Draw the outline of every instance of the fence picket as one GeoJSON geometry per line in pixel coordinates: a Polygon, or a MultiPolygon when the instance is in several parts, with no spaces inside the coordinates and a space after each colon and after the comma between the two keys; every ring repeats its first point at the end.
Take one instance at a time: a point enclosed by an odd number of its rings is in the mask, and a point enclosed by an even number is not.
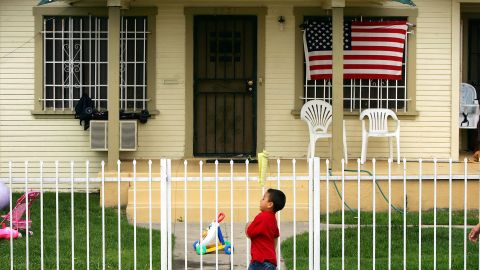
{"type": "Polygon", "coordinates": [[[407,217],[407,188],[406,184],[407,174],[407,165],[405,157],[403,160],[403,213],[403,269],[406,270],[407,268],[407,259],[406,261],[407,255],[407,223],[406,225],[407,217]]]}
{"type": "Polygon", "coordinates": [[[101,198],[102,202],[101,206],[102,218],[102,269],[105,270],[106,265],[105,262],[105,212],[105,163],[102,159],[101,166],[101,194],[102,192],[101,198]]]}
{"type": "Polygon", "coordinates": [[[321,259],[320,261],[321,256],[320,241],[320,200],[320,158],[316,157],[313,160],[314,164],[313,183],[313,192],[314,190],[313,197],[314,201],[313,208],[314,215],[313,216],[313,221],[314,225],[313,229],[314,241],[313,251],[314,255],[314,268],[312,269],[318,270],[320,269],[321,259]]]}
{"type": "Polygon", "coordinates": [[[188,269],[188,254],[187,250],[188,228],[187,224],[188,222],[188,213],[187,188],[188,176],[187,171],[188,161],[184,159],[184,240],[184,269],[188,269]]]}
{"type": "MultiPolygon", "coordinates": [[[[296,270],[297,260],[296,262],[297,259],[296,254],[297,256],[296,247],[296,236],[297,232],[296,221],[296,210],[297,206],[296,199],[296,159],[292,159],[292,167],[293,173],[292,178],[293,182],[292,186],[293,194],[293,270],[296,270]]],[[[328,161],[327,159],[327,163],[328,165],[328,161]]],[[[328,200],[327,198],[327,202],[328,204],[328,200]]]]}
{"type": "MultiPolygon", "coordinates": [[[[12,195],[13,190],[12,185],[12,163],[10,160],[8,164],[9,178],[9,185],[10,189],[9,194],[9,202],[10,200],[9,207],[9,213],[12,213],[13,196],[12,195]]],[[[14,269],[13,258],[13,241],[10,241],[10,269],[12,270],[14,269]]],[[[13,228],[12,223],[13,222],[12,220],[14,219],[10,219],[10,228],[13,228]]],[[[10,239],[12,239],[13,232],[14,231],[10,230],[10,239]]]]}
{"type": "Polygon", "coordinates": [[[421,270],[422,268],[422,241],[422,195],[423,189],[422,191],[423,186],[422,186],[423,166],[422,159],[419,159],[419,214],[418,241],[419,248],[418,251],[418,258],[419,256],[418,263],[418,269],[421,270]]]}
{"type": "Polygon", "coordinates": [[[117,162],[117,247],[118,265],[118,269],[121,270],[122,261],[121,254],[121,162],[119,159],[117,162]]]}
{"type": "MultiPolygon", "coordinates": [[[[43,188],[43,161],[40,161],[40,244],[40,269],[43,270],[44,268],[44,225],[43,213],[44,215],[43,208],[44,202],[43,197],[44,193],[43,188]]],[[[88,207],[87,209],[87,221],[88,219],[88,207]]],[[[87,262],[88,260],[88,248],[87,250],[87,262]]],[[[88,232],[88,226],[87,228],[87,234],[88,232]]],[[[13,244],[12,240],[10,244],[13,244]]],[[[11,206],[13,204],[10,204],[10,208],[11,206]]],[[[10,182],[10,186],[11,188],[11,184],[10,182]]],[[[10,200],[11,202],[11,197],[10,200]]],[[[88,237],[87,240],[88,242],[88,237]]]]}
{"type": "Polygon", "coordinates": [[[233,178],[234,180],[233,167],[234,163],[233,160],[230,160],[230,211],[230,233],[231,237],[230,242],[231,251],[230,254],[230,269],[233,270],[234,262],[234,254],[233,250],[234,244],[234,237],[233,239],[234,231],[234,221],[233,223],[234,217],[234,209],[233,205],[234,199],[234,194],[233,190],[234,186],[233,178]]]}
{"type": "MultiPolygon", "coordinates": [[[[26,254],[25,258],[26,262],[26,269],[28,270],[29,268],[29,226],[28,222],[29,218],[29,206],[25,207],[25,213],[27,222],[26,223],[26,228],[25,232],[26,236],[26,254]]],[[[25,194],[27,205],[29,201],[28,188],[28,179],[29,177],[28,172],[28,168],[29,162],[27,161],[25,161],[25,194]]]]}
{"type": "Polygon", "coordinates": [[[75,243],[74,238],[75,240],[74,231],[75,233],[74,222],[74,172],[74,161],[71,161],[70,165],[71,183],[71,195],[70,193],[71,201],[70,209],[71,217],[71,260],[72,270],[74,270],[75,266],[75,243]]]}
{"type": "Polygon", "coordinates": [[[434,270],[436,269],[436,261],[437,247],[436,242],[437,238],[436,234],[437,234],[437,190],[437,160],[435,157],[434,162],[434,235],[433,237],[434,245],[433,264],[434,270]]]}
{"type": "Polygon", "coordinates": [[[133,193],[134,199],[133,197],[134,209],[133,208],[134,214],[133,220],[134,232],[134,269],[137,269],[137,181],[136,176],[137,178],[136,170],[137,172],[136,164],[136,160],[133,160],[133,193]]]}
{"type": "Polygon", "coordinates": [[[388,202],[388,270],[392,269],[391,268],[391,227],[392,217],[391,215],[392,201],[392,160],[390,157],[388,160],[388,195],[389,193],[388,202]]]}
{"type": "Polygon", "coordinates": [[[360,202],[361,194],[361,184],[360,180],[361,166],[360,159],[357,159],[357,269],[360,270],[361,266],[361,259],[360,261],[361,255],[361,247],[360,243],[361,233],[361,200],[360,202]]]}
{"type": "MultiPolygon", "coordinates": [[[[281,212],[277,212],[277,224],[279,232],[279,236],[277,240],[279,242],[277,243],[281,243],[281,212]]],[[[281,163],[279,158],[277,158],[277,189],[279,190],[281,189],[280,180],[280,165],[281,163]]],[[[281,244],[279,244],[277,246],[277,258],[278,262],[282,261],[281,260],[281,244]]],[[[278,270],[281,270],[281,264],[279,263],[277,265],[278,270]]],[[[264,186],[263,185],[262,188],[262,197],[265,190],[264,186]]]]}
{"type": "Polygon", "coordinates": [[[372,269],[375,270],[376,268],[376,161],[375,157],[372,161],[373,172],[372,183],[372,221],[373,225],[372,232],[372,259],[373,257],[372,264],[372,269]]]}

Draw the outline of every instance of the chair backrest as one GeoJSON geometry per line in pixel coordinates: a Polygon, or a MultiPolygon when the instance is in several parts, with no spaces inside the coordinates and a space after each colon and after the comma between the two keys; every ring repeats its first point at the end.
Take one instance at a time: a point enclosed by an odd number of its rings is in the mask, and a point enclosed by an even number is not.
{"type": "Polygon", "coordinates": [[[326,133],[330,124],[332,120],[332,107],[329,103],[322,100],[312,100],[305,103],[302,107],[300,116],[302,120],[306,121],[309,127],[310,132],[315,132],[319,130],[324,133],[326,133]]]}
{"type": "Polygon", "coordinates": [[[388,109],[384,109],[378,108],[380,109],[365,109],[360,115],[360,120],[364,120],[364,116],[369,118],[369,132],[388,132],[388,117],[392,117],[393,119],[398,121],[398,119],[396,115],[392,110],[388,109]]]}
{"type": "Polygon", "coordinates": [[[466,83],[462,83],[461,85],[460,100],[460,105],[469,105],[478,104],[477,97],[476,89],[471,85],[466,83]]]}

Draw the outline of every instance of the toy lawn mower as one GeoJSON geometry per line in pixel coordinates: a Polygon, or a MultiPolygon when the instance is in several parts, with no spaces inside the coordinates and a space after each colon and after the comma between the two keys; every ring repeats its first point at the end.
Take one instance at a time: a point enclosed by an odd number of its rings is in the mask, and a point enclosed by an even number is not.
{"type": "Polygon", "coordinates": [[[193,247],[197,254],[201,255],[213,252],[217,250],[223,250],[226,254],[230,254],[233,252],[233,248],[230,242],[225,240],[224,238],[219,223],[224,220],[225,214],[223,213],[219,213],[217,219],[212,222],[202,234],[202,239],[198,240],[193,243],[193,247]],[[216,240],[218,236],[218,242],[216,240]],[[217,234],[215,233],[217,229],[217,234]]]}

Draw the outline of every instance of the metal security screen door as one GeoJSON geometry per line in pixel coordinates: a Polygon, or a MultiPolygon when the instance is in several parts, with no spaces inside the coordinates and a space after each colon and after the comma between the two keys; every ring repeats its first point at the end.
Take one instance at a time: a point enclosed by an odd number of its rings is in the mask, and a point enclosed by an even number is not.
{"type": "Polygon", "coordinates": [[[235,156],[256,154],[256,97],[257,27],[257,18],[253,16],[195,16],[194,27],[194,156],[235,156]]]}

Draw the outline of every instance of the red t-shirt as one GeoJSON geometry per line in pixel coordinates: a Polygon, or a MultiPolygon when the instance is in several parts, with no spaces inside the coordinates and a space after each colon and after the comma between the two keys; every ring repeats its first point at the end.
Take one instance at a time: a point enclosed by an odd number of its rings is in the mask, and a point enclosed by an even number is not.
{"type": "Polygon", "coordinates": [[[279,237],[279,232],[275,215],[275,213],[271,212],[264,211],[264,212],[259,213],[251,223],[247,229],[247,235],[251,240],[251,260],[261,262],[267,261],[277,266],[276,254],[275,249],[275,239],[279,237]]]}

